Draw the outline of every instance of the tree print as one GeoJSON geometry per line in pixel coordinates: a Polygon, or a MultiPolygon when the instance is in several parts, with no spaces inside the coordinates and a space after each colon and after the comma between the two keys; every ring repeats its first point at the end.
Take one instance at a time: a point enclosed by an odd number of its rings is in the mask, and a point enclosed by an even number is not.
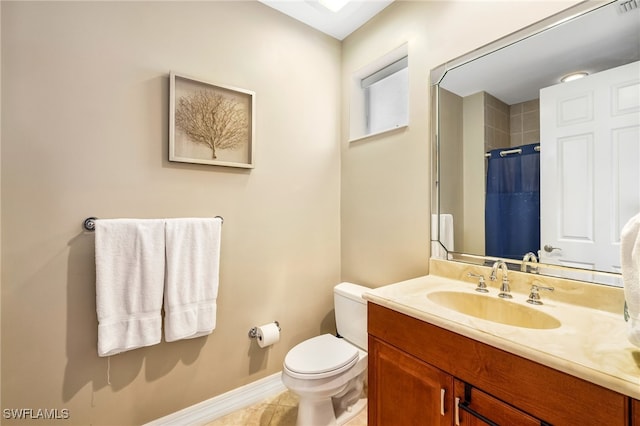
{"type": "Polygon", "coordinates": [[[205,90],[200,90],[188,96],[180,97],[176,106],[175,119],[175,126],[186,134],[193,143],[205,145],[212,150],[212,159],[217,159],[216,150],[237,149],[248,141],[248,119],[247,114],[241,107],[239,103],[219,93],[205,90]]]}

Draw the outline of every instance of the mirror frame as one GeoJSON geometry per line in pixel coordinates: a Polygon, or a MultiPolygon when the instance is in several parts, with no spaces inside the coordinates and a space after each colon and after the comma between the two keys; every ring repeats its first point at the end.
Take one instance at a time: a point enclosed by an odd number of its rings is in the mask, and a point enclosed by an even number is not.
{"type": "Polygon", "coordinates": [[[507,47],[540,33],[551,29],[571,20],[576,19],[592,11],[617,2],[617,0],[593,1],[587,0],[508,35],[444,63],[430,71],[430,84],[431,106],[430,123],[432,131],[431,150],[431,179],[432,183],[431,218],[431,257],[441,259],[484,266],[488,266],[497,260],[503,260],[508,264],[509,268],[520,271],[522,266],[537,266],[544,270],[538,273],[543,275],[609,285],[622,286],[621,274],[610,272],[576,268],[552,264],[524,262],[520,260],[500,258],[449,251],[440,240],[440,193],[439,189],[440,175],[440,138],[439,93],[440,83],[448,71],[507,47]]]}

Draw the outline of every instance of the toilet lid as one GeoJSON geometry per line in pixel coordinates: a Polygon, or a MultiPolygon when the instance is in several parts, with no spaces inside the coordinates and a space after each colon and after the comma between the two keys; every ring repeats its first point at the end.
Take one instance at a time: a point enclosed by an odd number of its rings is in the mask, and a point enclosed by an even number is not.
{"type": "Polygon", "coordinates": [[[286,356],[284,362],[286,368],[293,372],[301,374],[320,374],[340,369],[355,364],[359,356],[359,352],[357,348],[342,339],[329,334],[325,334],[302,342],[290,350],[286,356]]]}

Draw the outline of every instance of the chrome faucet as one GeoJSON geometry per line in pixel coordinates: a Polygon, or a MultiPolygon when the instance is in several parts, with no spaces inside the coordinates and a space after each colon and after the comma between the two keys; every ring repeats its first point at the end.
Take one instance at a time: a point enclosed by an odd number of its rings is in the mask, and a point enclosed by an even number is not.
{"type": "MultiPolygon", "coordinates": [[[[527,262],[536,263],[537,265],[538,261],[538,260],[536,256],[533,252],[529,252],[524,255],[523,260],[521,266],[521,270],[522,272],[526,272],[528,271],[528,267],[527,262]]],[[[536,266],[532,266],[530,270],[531,273],[538,273],[538,267],[536,266]]]]}
{"type": "Polygon", "coordinates": [[[502,283],[500,287],[500,292],[498,295],[499,297],[509,299],[513,297],[510,293],[510,288],[508,280],[508,268],[506,264],[503,260],[498,260],[493,264],[492,271],[490,277],[490,281],[495,281],[498,269],[502,269],[502,283]]]}

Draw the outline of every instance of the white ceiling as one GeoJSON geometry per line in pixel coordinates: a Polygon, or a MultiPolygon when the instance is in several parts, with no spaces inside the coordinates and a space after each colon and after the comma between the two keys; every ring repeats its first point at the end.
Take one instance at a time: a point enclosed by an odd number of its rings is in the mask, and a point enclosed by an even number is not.
{"type": "Polygon", "coordinates": [[[341,41],[394,1],[392,0],[351,0],[341,9],[337,12],[330,11],[316,0],[259,0],[260,2],[281,12],[341,41]]]}

